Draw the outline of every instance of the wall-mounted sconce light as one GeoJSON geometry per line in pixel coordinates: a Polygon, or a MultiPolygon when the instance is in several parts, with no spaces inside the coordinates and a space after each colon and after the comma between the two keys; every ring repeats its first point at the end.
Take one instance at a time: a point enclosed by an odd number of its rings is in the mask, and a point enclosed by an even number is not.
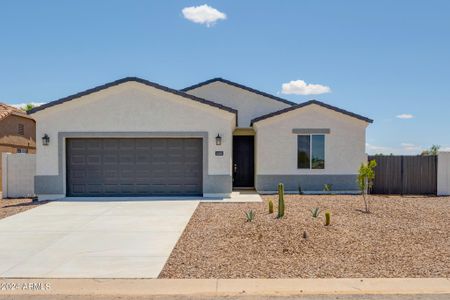
{"type": "Polygon", "coordinates": [[[216,139],[216,145],[221,145],[222,141],[222,136],[221,138],[220,134],[218,134],[215,139],[216,139]]]}
{"type": "Polygon", "coordinates": [[[42,143],[45,147],[46,146],[48,145],[50,141],[50,137],[46,134],[44,134],[44,136],[42,138],[42,143]]]}

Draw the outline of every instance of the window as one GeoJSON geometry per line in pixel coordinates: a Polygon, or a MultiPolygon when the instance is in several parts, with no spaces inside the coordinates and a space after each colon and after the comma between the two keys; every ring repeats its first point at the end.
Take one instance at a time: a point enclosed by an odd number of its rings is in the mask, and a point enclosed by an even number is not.
{"type": "Polygon", "coordinates": [[[298,138],[298,168],[303,169],[309,169],[310,167],[310,139],[311,135],[299,135],[298,138]]]}
{"type": "Polygon", "coordinates": [[[17,148],[16,151],[16,153],[28,153],[28,149],[24,148],[17,148]]]}
{"type": "Polygon", "coordinates": [[[24,135],[24,125],[22,124],[18,124],[18,134],[20,135],[24,135]]]}
{"type": "Polygon", "coordinates": [[[325,165],[325,135],[298,135],[298,169],[324,169],[325,165]]]}

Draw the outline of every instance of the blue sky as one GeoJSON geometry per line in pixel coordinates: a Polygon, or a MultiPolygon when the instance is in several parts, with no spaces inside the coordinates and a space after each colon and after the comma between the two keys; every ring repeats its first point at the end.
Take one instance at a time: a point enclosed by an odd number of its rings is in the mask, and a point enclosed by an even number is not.
{"type": "Polygon", "coordinates": [[[296,102],[317,99],[374,119],[367,132],[368,153],[374,152],[415,154],[435,143],[450,149],[450,1],[256,1],[41,1],[0,1],[0,101],[8,103],[47,102],[126,76],[137,76],[175,88],[181,88],[215,77],[222,77],[296,102]],[[183,8],[204,5],[216,9],[209,16],[220,18],[214,24],[196,23],[191,20],[202,20],[202,11],[191,10],[187,17],[182,13],[183,8]],[[319,84],[318,90],[312,86],[300,87],[300,94],[283,94],[282,84],[302,80],[308,84],[319,84]],[[305,93],[326,91],[326,86],[330,89],[329,93],[309,94],[305,93]],[[401,114],[411,118],[397,118],[401,114]]]}

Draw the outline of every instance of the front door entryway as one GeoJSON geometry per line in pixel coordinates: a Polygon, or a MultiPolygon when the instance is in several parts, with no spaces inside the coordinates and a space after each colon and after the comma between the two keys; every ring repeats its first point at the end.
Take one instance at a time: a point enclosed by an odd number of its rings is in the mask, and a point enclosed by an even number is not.
{"type": "Polygon", "coordinates": [[[233,139],[233,187],[254,187],[254,136],[234,136],[233,139]]]}

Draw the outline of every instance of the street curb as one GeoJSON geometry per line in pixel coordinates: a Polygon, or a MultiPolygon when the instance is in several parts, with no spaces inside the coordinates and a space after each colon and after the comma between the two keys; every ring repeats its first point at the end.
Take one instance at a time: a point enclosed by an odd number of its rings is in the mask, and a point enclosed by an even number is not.
{"type": "Polygon", "coordinates": [[[352,278],[330,279],[41,279],[15,279],[9,278],[0,280],[0,295],[117,295],[137,296],[148,295],[202,295],[206,296],[265,295],[281,296],[288,295],[339,294],[450,294],[450,278],[352,278]]]}

